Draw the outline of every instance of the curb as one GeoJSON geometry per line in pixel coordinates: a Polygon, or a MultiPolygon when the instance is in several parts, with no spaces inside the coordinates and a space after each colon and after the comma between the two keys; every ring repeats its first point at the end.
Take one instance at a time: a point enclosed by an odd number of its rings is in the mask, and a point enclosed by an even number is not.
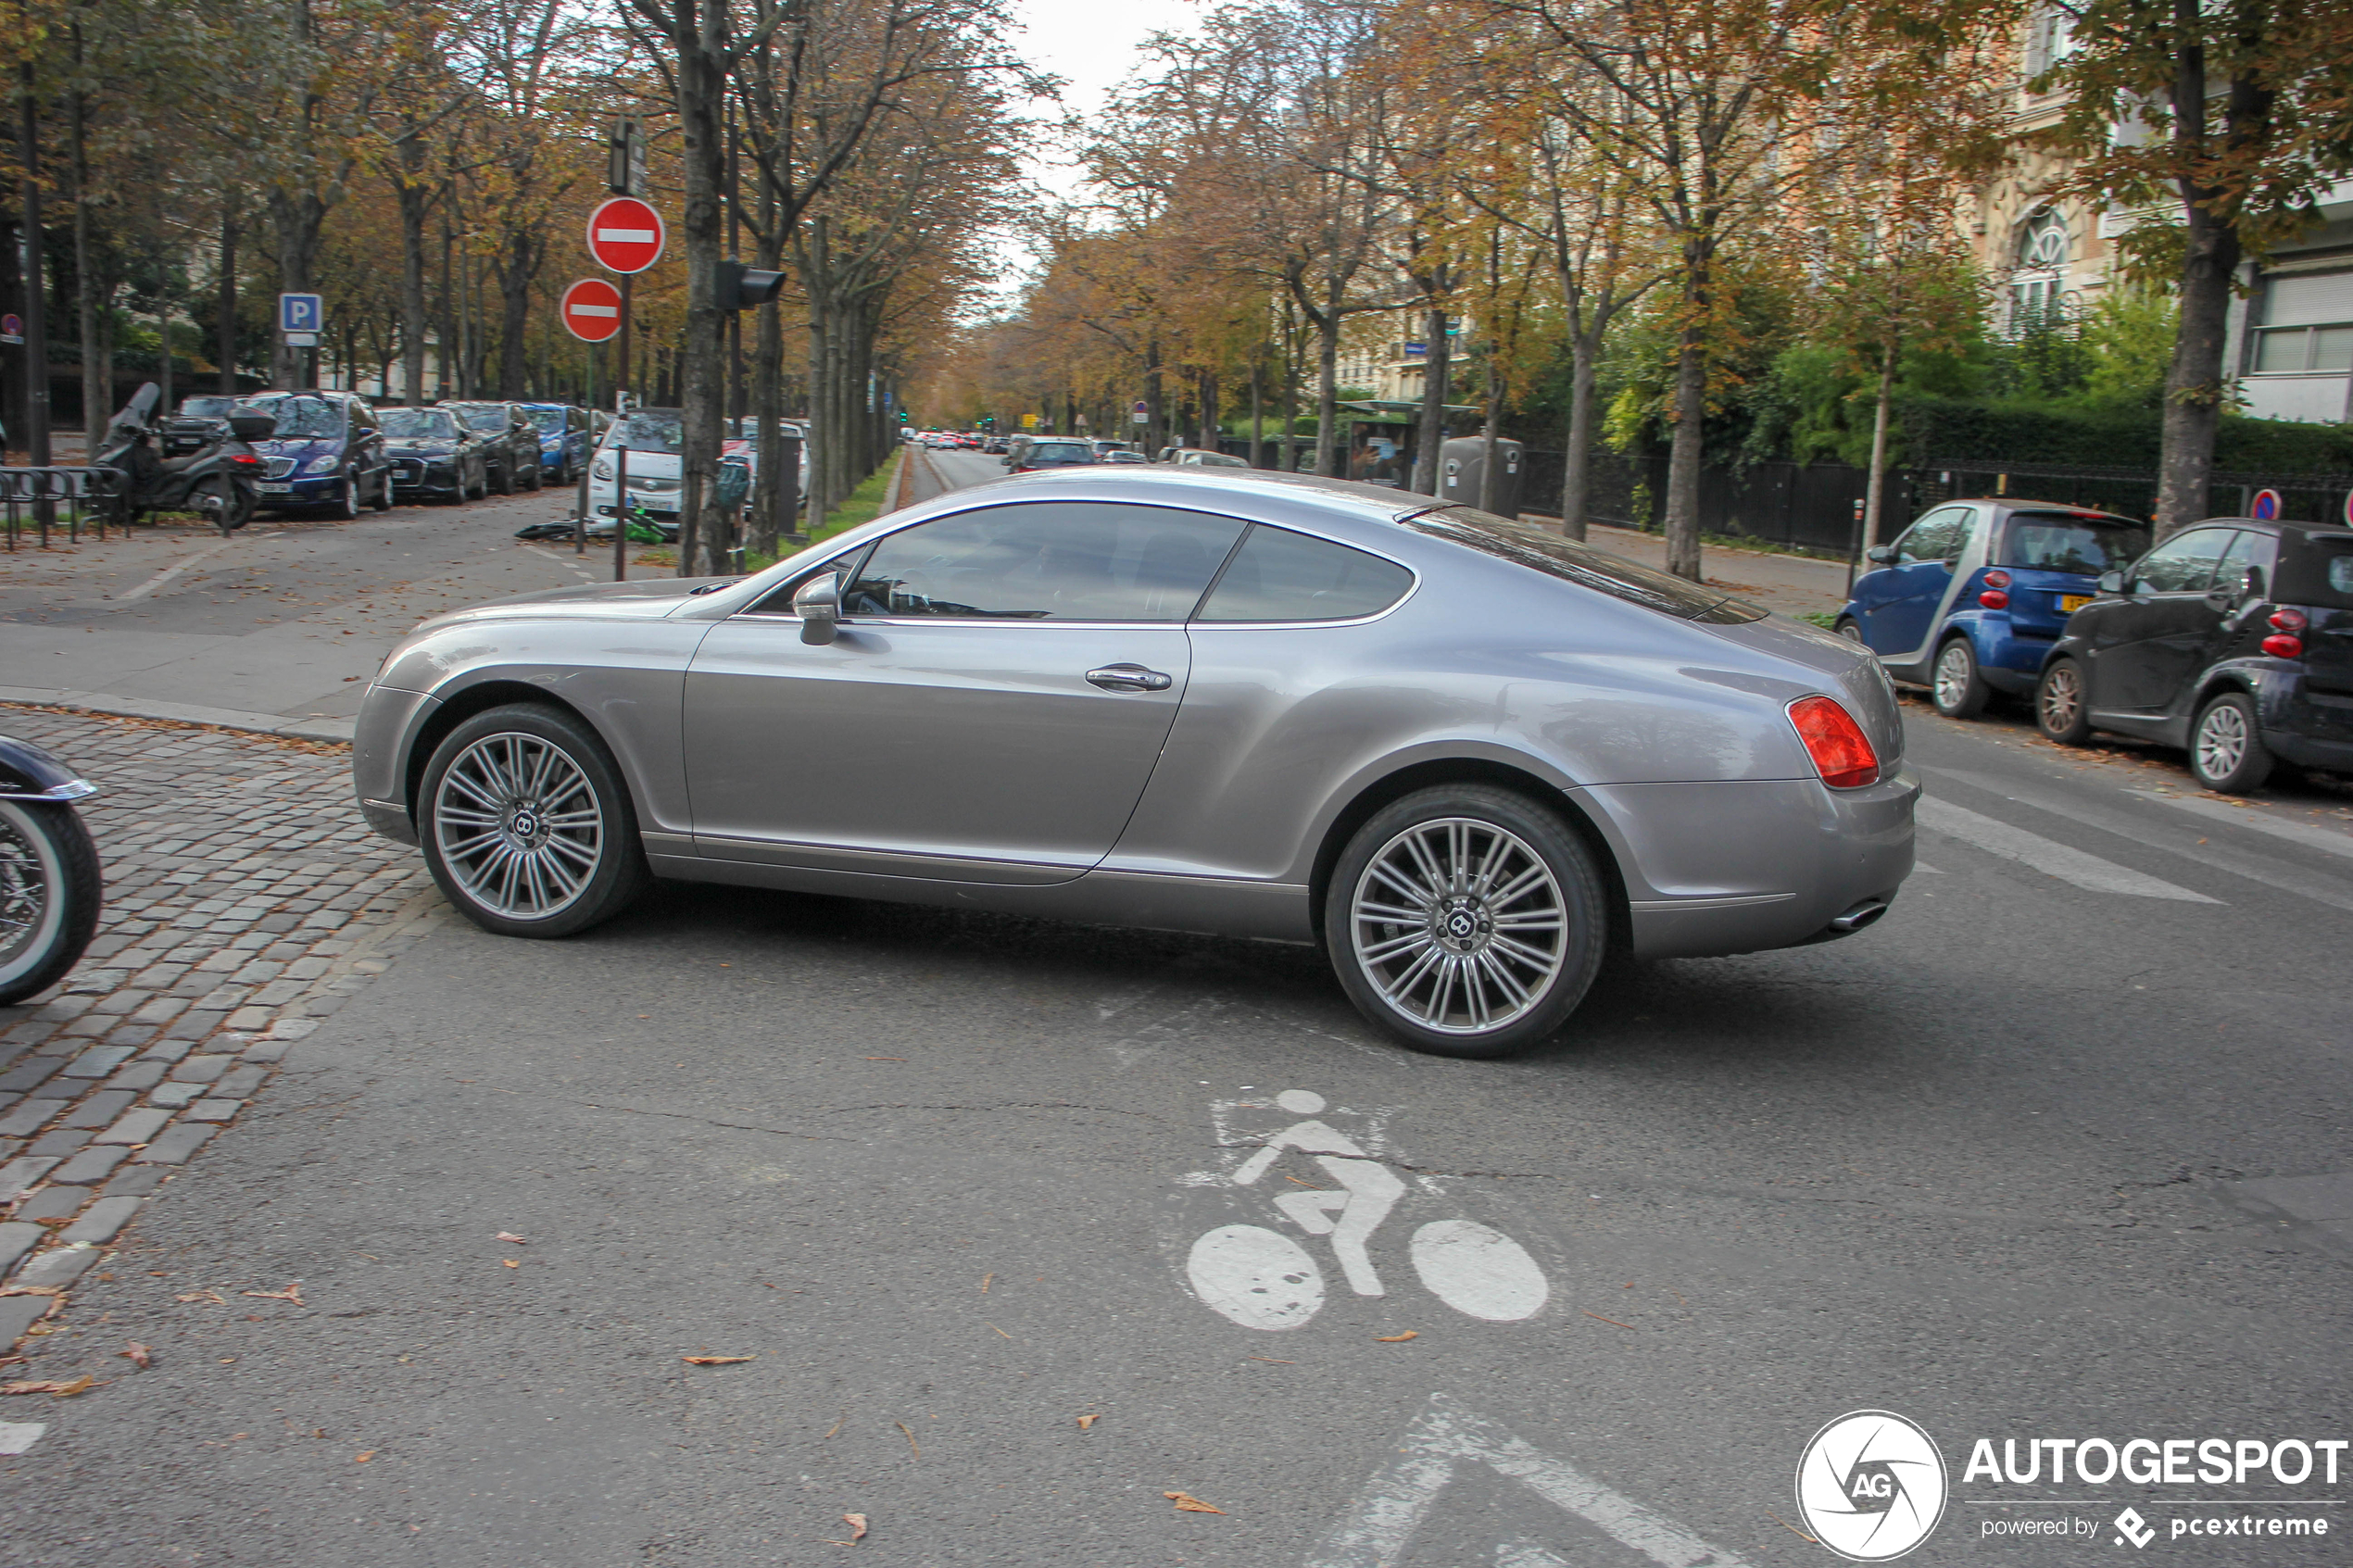
{"type": "Polygon", "coordinates": [[[0,704],[153,720],[295,739],[346,745],[353,740],[356,720],[346,718],[290,720],[284,716],[58,688],[0,686],[0,704]]]}

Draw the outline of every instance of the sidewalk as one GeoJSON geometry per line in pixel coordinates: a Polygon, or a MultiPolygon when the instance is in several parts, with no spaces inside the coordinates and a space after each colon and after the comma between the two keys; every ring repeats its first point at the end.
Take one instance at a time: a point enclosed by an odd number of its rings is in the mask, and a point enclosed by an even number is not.
{"type": "MultiPolygon", "coordinates": [[[[1813,613],[1835,614],[1847,600],[1847,565],[1798,556],[1710,545],[1703,547],[1701,568],[1708,584],[1771,609],[1796,616],[1813,613]]],[[[1658,570],[1665,570],[1666,546],[1662,535],[1594,524],[1589,530],[1587,542],[1595,547],[1658,570]]],[[[1558,529],[1560,520],[1524,513],[1522,521],[1558,529]]]]}

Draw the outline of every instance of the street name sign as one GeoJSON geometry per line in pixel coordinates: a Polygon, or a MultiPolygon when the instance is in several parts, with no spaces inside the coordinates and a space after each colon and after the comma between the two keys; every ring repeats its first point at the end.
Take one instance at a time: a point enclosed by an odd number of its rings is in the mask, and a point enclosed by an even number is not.
{"type": "Polygon", "coordinates": [[[649,204],[633,197],[618,195],[600,204],[591,215],[585,235],[590,252],[598,264],[616,273],[634,274],[645,271],[660,258],[665,245],[665,227],[660,215],[649,204]]]}
{"type": "Polygon", "coordinates": [[[602,279],[582,279],[570,285],[560,299],[560,317],[567,330],[576,338],[593,344],[608,341],[620,332],[622,302],[618,288],[602,279]]]}

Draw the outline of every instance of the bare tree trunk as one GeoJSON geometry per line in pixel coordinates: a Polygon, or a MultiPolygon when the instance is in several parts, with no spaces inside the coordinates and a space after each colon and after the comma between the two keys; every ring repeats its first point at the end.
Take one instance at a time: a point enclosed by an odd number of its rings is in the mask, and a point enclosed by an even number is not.
{"type": "Polygon", "coordinates": [[[1148,337],[1145,365],[1145,381],[1147,420],[1145,427],[1146,458],[1157,461],[1161,449],[1171,444],[1164,439],[1164,392],[1160,342],[1156,330],[1148,337]]]}
{"type": "Polygon", "coordinates": [[[1251,433],[1249,451],[1249,465],[1255,469],[1266,467],[1263,459],[1263,447],[1264,344],[1252,351],[1250,389],[1251,433]]]}
{"type": "Polygon", "coordinates": [[[2180,290],[2180,321],[2163,400],[2159,479],[2155,522],[2159,540],[2206,516],[2215,441],[2225,399],[2224,355],[2228,307],[2243,248],[2235,229],[2192,204],[2187,208],[2188,236],[2180,290]]]}
{"type": "Polygon", "coordinates": [[[431,198],[422,180],[425,149],[422,136],[413,126],[405,129],[398,144],[400,182],[396,194],[401,231],[403,268],[401,304],[402,356],[405,402],[412,408],[425,403],[423,383],[428,323],[426,288],[425,224],[431,198]]]}
{"type": "Polygon", "coordinates": [[[1878,385],[1863,526],[1863,538],[1867,545],[1880,543],[1883,508],[1886,469],[1886,451],[1900,342],[1892,332],[1883,345],[1883,362],[1878,385]]]}
{"type": "Polygon", "coordinates": [[[1315,473],[1327,477],[1338,476],[1340,454],[1337,451],[1337,359],[1341,318],[1335,312],[1323,316],[1316,323],[1318,337],[1318,429],[1316,436],[1315,473]]]}
{"type": "Polygon", "coordinates": [[[1699,508],[1708,365],[1705,333],[1711,285],[1709,253],[1696,241],[1686,247],[1684,290],[1685,319],[1680,332],[1673,398],[1673,424],[1664,528],[1667,571],[1698,582],[1702,576],[1699,508]]]}
{"type": "Polygon", "coordinates": [[[1588,537],[1592,458],[1597,400],[1596,385],[1601,331],[1591,327],[1572,339],[1569,414],[1565,452],[1561,508],[1564,535],[1581,542],[1588,537]]]}
{"type": "Polygon", "coordinates": [[[1408,482],[1411,488],[1420,494],[1435,495],[1439,493],[1442,446],[1445,437],[1445,406],[1449,391],[1450,348],[1446,311],[1435,303],[1426,315],[1425,377],[1418,420],[1416,454],[1408,482]]]}
{"type": "Polygon", "coordinates": [[[220,393],[233,395],[238,392],[236,363],[238,349],[238,293],[236,270],[239,230],[233,198],[224,201],[220,232],[217,307],[219,315],[217,357],[220,393]]]}
{"type": "Polygon", "coordinates": [[[721,194],[725,183],[727,142],[724,123],[727,6],[705,0],[698,8],[681,5],[679,11],[697,19],[694,38],[677,37],[675,98],[682,130],[683,219],[686,278],[686,309],[681,371],[682,481],[678,575],[715,575],[724,570],[724,541],[709,496],[722,446],[724,415],[724,316],[716,295],[724,224],[721,194]]]}
{"type": "Polygon", "coordinates": [[[539,266],[539,256],[532,234],[520,230],[510,236],[510,249],[505,266],[497,270],[503,306],[503,312],[498,396],[520,401],[527,395],[527,327],[531,288],[539,266]]]}
{"type": "MultiPolygon", "coordinates": [[[[85,434],[85,452],[95,451],[95,436],[103,430],[113,410],[110,390],[102,377],[96,326],[95,274],[91,239],[85,125],[86,114],[84,96],[77,91],[69,95],[69,169],[70,173],[77,331],[81,355],[82,399],[82,425],[85,434]]],[[[82,35],[78,21],[72,28],[72,50],[77,69],[83,58],[82,35]]]]}

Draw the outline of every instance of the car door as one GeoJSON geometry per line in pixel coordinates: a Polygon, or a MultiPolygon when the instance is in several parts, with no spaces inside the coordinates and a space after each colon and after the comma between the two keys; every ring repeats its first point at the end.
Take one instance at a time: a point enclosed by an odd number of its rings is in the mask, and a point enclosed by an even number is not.
{"type": "Polygon", "coordinates": [[[1940,507],[1916,521],[1896,543],[1897,559],[1856,584],[1865,643],[1884,658],[1898,658],[1921,649],[1954,575],[1947,563],[1966,542],[1975,510],[1971,507],[1940,507]]]}
{"type": "Polygon", "coordinates": [[[1244,526],[1239,520],[1170,508],[1067,500],[974,508],[904,528],[838,565],[844,579],[837,639],[812,646],[780,594],[718,625],[700,645],[686,678],[685,738],[698,853],[705,857],[953,881],[1043,884],[1076,877],[1109,853],[1149,781],[1188,684],[1191,650],[1183,623],[1244,526]]]}
{"type": "Polygon", "coordinates": [[[2183,532],[2156,547],[2131,569],[2122,600],[2098,617],[2087,650],[2093,669],[2092,705],[2095,710],[2126,715],[2156,715],[2169,707],[2183,685],[2202,667],[2200,653],[2212,640],[2228,608],[2209,592],[2219,563],[2238,531],[2227,528],[2199,528],[2183,532]]]}

